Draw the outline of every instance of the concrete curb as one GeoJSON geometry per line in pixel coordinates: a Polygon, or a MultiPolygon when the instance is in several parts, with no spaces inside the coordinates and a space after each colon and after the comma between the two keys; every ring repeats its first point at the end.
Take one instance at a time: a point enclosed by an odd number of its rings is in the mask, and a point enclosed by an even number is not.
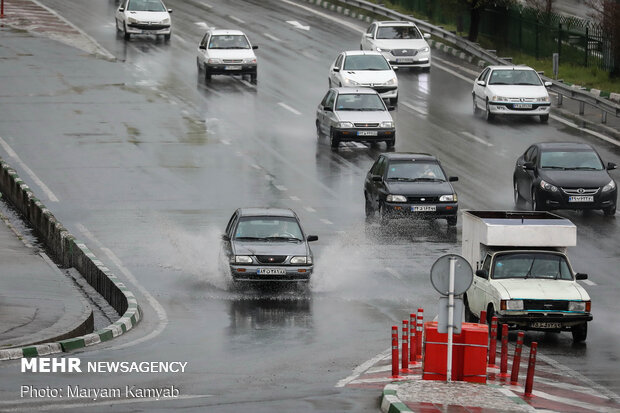
{"type": "Polygon", "coordinates": [[[128,331],[141,320],[141,311],[135,296],[85,245],[70,234],[46,207],[8,164],[0,157],[0,190],[30,223],[41,237],[45,244],[63,266],[76,268],[92,287],[96,289],[121,316],[115,323],[93,333],[65,340],[26,347],[0,350],[0,360],[5,360],[46,355],[74,350],[109,340],[128,331]]]}
{"type": "Polygon", "coordinates": [[[405,403],[404,403],[398,398],[397,393],[398,386],[395,384],[389,384],[384,387],[382,394],[381,403],[381,411],[384,413],[412,412],[412,410],[407,407],[405,403]]]}

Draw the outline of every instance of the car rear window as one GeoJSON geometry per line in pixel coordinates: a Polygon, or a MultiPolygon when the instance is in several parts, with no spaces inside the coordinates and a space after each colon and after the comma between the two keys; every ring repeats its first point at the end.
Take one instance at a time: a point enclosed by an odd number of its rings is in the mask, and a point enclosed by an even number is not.
{"type": "Polygon", "coordinates": [[[593,151],[543,151],[540,159],[541,168],[547,169],[592,170],[603,170],[604,167],[598,155],[593,151]]]}
{"type": "Polygon", "coordinates": [[[391,67],[382,55],[352,55],[346,57],[343,69],[346,70],[391,70],[391,67]]]}

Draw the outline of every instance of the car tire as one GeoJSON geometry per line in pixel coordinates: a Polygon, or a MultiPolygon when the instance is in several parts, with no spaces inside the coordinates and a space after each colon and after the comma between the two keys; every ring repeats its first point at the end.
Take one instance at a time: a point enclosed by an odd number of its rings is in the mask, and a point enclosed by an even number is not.
{"type": "Polygon", "coordinates": [[[316,120],[316,130],[317,138],[319,141],[322,137],[321,129],[320,128],[320,124],[318,120],[316,120]]]}
{"type": "Polygon", "coordinates": [[[164,34],[164,39],[165,41],[169,41],[171,38],[171,33],[167,33],[169,34],[164,34]]]}
{"type": "Polygon", "coordinates": [[[495,114],[491,113],[488,100],[486,101],[485,116],[485,117],[488,122],[492,121],[494,119],[494,115],[495,114]]]}
{"type": "Polygon", "coordinates": [[[516,181],[516,180],[513,179],[513,187],[514,199],[514,203],[517,209],[519,209],[523,208],[524,204],[524,200],[519,193],[518,189],[518,185],[516,181]]]}
{"type": "Polygon", "coordinates": [[[478,319],[471,310],[468,301],[467,295],[465,295],[464,298],[464,304],[465,318],[465,322],[467,322],[474,323],[479,321],[478,319]]]}
{"type": "Polygon", "coordinates": [[[536,198],[536,192],[533,188],[531,194],[531,201],[530,203],[532,212],[533,211],[540,211],[540,207],[536,198]]]}
{"type": "Polygon", "coordinates": [[[365,192],[365,211],[366,221],[370,221],[374,220],[375,216],[375,211],[369,199],[368,200],[368,196],[365,192]]]}
{"type": "Polygon", "coordinates": [[[608,208],[603,209],[603,212],[605,216],[614,216],[616,212],[616,205],[613,206],[608,208]]]}
{"type": "Polygon", "coordinates": [[[333,128],[330,132],[330,142],[331,148],[336,149],[337,149],[340,143],[338,139],[336,137],[335,139],[333,128]]]}
{"type": "Polygon", "coordinates": [[[549,114],[544,114],[546,115],[540,115],[540,119],[541,123],[545,123],[548,122],[549,118],[549,114]]]}
{"type": "Polygon", "coordinates": [[[453,227],[457,225],[457,216],[453,216],[455,217],[448,217],[446,218],[447,224],[448,226],[453,227]]]}
{"type": "Polygon", "coordinates": [[[124,38],[125,40],[129,40],[131,35],[127,32],[127,28],[126,24],[124,24],[123,29],[124,38]]]}
{"type": "Polygon", "coordinates": [[[431,68],[429,65],[428,67],[424,67],[422,68],[422,72],[427,73],[429,73],[430,72],[431,68]]]}
{"type": "Polygon", "coordinates": [[[573,339],[573,343],[580,343],[586,341],[587,335],[587,323],[582,324],[571,327],[571,331],[573,339]]]}
{"type": "Polygon", "coordinates": [[[385,141],[387,148],[392,149],[390,148],[394,148],[395,144],[395,138],[388,140],[385,141]]]}
{"type": "Polygon", "coordinates": [[[396,97],[392,98],[390,98],[390,101],[391,105],[396,105],[398,102],[398,94],[396,97]]]}
{"type": "Polygon", "coordinates": [[[253,73],[251,74],[250,75],[250,81],[252,84],[256,84],[257,82],[257,73],[253,73]]]}
{"type": "Polygon", "coordinates": [[[387,225],[389,221],[389,217],[385,210],[384,204],[380,203],[378,214],[379,216],[379,220],[381,225],[387,225]]]}
{"type": "Polygon", "coordinates": [[[205,81],[210,81],[212,77],[212,76],[206,64],[205,64],[204,68],[205,76],[205,81]]]}
{"type": "Polygon", "coordinates": [[[473,101],[473,113],[475,116],[479,115],[480,111],[476,103],[476,100],[475,95],[472,95],[473,101]]]}

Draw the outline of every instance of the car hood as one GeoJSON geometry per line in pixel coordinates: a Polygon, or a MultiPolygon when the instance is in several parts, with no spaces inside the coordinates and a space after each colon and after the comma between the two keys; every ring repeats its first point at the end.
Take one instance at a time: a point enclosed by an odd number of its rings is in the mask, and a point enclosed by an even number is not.
{"type": "Polygon", "coordinates": [[[357,70],[353,71],[347,70],[342,70],[341,72],[342,76],[353,81],[364,84],[371,84],[369,83],[377,84],[384,83],[396,77],[394,72],[391,70],[380,70],[376,71],[368,70],[357,70]]]}
{"type": "Polygon", "coordinates": [[[544,97],[548,96],[548,90],[543,86],[524,86],[520,85],[516,86],[512,85],[488,85],[487,89],[490,95],[495,96],[505,97],[512,98],[533,98],[544,97]]]}
{"type": "Polygon", "coordinates": [[[126,13],[127,17],[135,18],[142,22],[159,22],[165,19],[170,17],[168,12],[160,12],[138,11],[127,11],[126,13]]]}
{"type": "Polygon", "coordinates": [[[502,299],[536,299],[559,300],[589,300],[590,298],[586,291],[576,281],[545,279],[514,279],[494,280],[494,284],[499,291],[502,299]]]}
{"type": "Polygon", "coordinates": [[[425,39],[375,39],[375,45],[380,48],[385,49],[421,49],[429,46],[425,39]]]}
{"type": "MultiPolygon", "coordinates": [[[[210,58],[227,59],[242,59],[255,58],[255,54],[253,49],[209,49],[208,54],[210,58]]],[[[204,53],[206,51],[200,50],[204,53]]]]}
{"type": "Polygon", "coordinates": [[[388,111],[335,111],[337,116],[340,121],[359,122],[369,123],[373,123],[385,121],[392,121],[393,119],[388,111]]]}
{"type": "Polygon", "coordinates": [[[409,196],[438,196],[442,195],[453,194],[454,192],[452,185],[448,182],[418,182],[386,181],[387,188],[390,194],[409,196]]]}
{"type": "Polygon", "coordinates": [[[236,255],[307,255],[308,249],[305,242],[278,242],[232,241],[233,250],[236,255]]]}
{"type": "Polygon", "coordinates": [[[540,170],[539,175],[542,179],[554,185],[562,187],[601,187],[609,183],[611,179],[606,170],[588,171],[581,170],[577,171],[567,170],[540,170]]]}

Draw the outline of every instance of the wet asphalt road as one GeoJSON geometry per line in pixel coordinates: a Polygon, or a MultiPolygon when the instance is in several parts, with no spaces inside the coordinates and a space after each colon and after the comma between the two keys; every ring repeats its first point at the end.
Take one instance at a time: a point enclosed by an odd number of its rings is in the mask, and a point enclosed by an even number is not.
{"type": "MultiPolygon", "coordinates": [[[[18,163],[14,166],[70,231],[83,239],[101,260],[132,285],[146,313],[137,330],[78,355],[85,361],[120,360],[187,360],[188,373],[176,375],[21,375],[16,383],[14,364],[0,365],[0,409],[12,407],[84,410],[84,406],[61,401],[18,401],[18,384],[62,385],[82,383],[91,387],[179,385],[185,400],[108,405],[101,400],[87,404],[92,411],[148,411],[205,405],[212,411],[376,411],[379,391],[334,387],[356,367],[389,347],[389,329],[418,307],[425,307],[428,320],[436,314],[436,295],[427,276],[434,259],[447,252],[460,253],[460,228],[452,233],[444,222],[399,224],[385,229],[364,224],[362,187],[364,175],[384,146],[347,146],[334,153],[325,138],[316,140],[313,111],[326,91],[328,66],[340,50],[358,48],[360,33],[283,1],[167,1],[173,12],[174,33],[169,43],[149,37],[124,40],[114,32],[113,14],[117,3],[43,0],[117,56],[118,62],[95,59],[50,41],[14,33],[4,41],[5,50],[19,50],[27,41],[36,59],[21,56],[3,62],[5,81],[1,93],[0,135],[46,187],[45,191],[18,163]],[[236,207],[266,205],[295,208],[307,232],[320,235],[315,248],[316,270],[310,291],[278,290],[229,291],[217,265],[219,235],[236,207]],[[234,78],[216,77],[208,85],[196,74],[195,49],[206,25],[221,28],[241,27],[258,47],[259,71],[257,86],[234,78]],[[294,19],[311,28],[305,32],[285,22],[294,19]]],[[[438,155],[449,175],[460,176],[456,186],[462,208],[512,209],[511,177],[515,159],[532,143],[540,141],[585,141],[595,146],[605,161],[620,163],[620,149],[553,120],[546,126],[533,119],[501,119],[490,125],[471,114],[470,83],[452,74],[461,65],[437,60],[430,74],[399,71],[400,103],[394,115],[397,123],[396,151],[421,151],[438,155]]],[[[578,226],[578,246],[569,252],[575,271],[590,273],[594,316],[586,345],[573,346],[570,335],[527,334],[528,340],[539,340],[541,353],[619,393],[620,335],[615,317],[620,312],[618,272],[620,243],[620,220],[595,213],[562,212],[578,226]]],[[[0,155],[15,164],[3,146],[0,155]]]]}

